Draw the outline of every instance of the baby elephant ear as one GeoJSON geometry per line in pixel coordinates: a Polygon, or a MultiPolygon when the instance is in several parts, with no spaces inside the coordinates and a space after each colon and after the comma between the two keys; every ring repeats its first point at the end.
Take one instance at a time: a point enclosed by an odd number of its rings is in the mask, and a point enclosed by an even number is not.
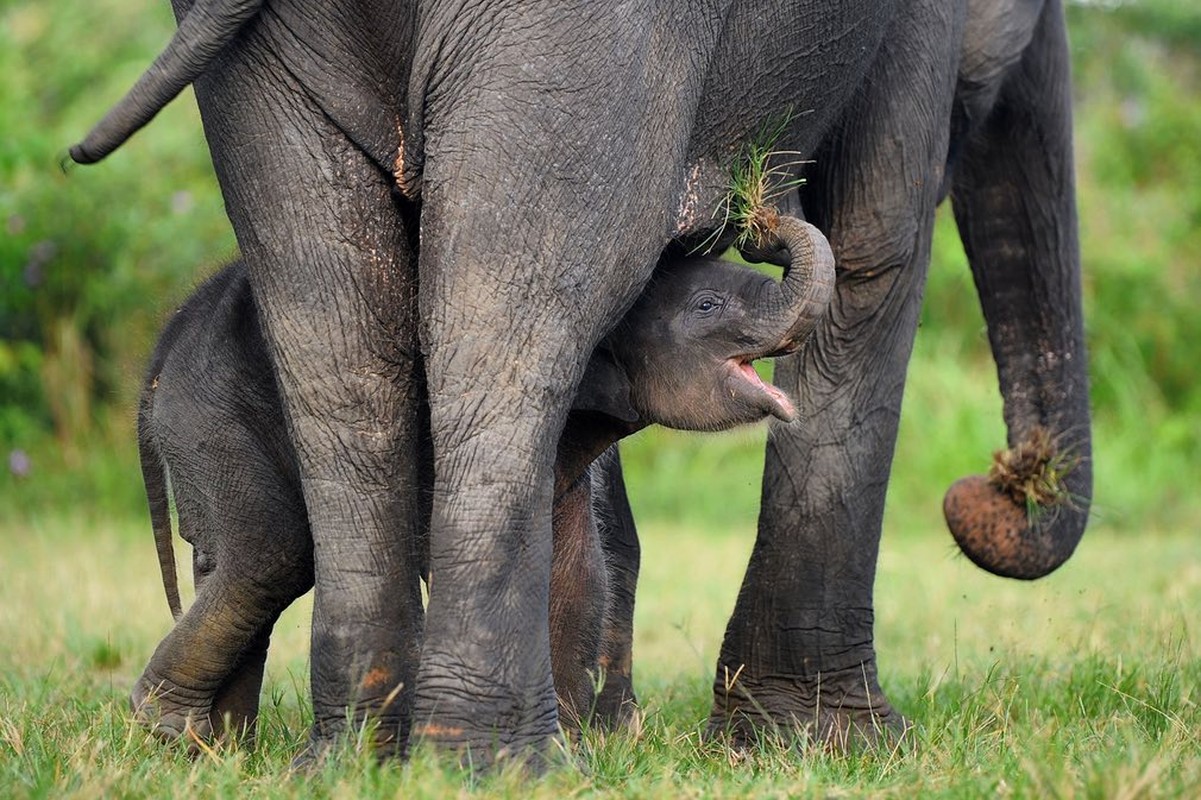
{"type": "Polygon", "coordinates": [[[599,412],[624,422],[638,422],[640,418],[631,403],[631,383],[624,369],[617,364],[611,352],[602,345],[597,348],[589,362],[572,406],[572,410],[599,412]]]}

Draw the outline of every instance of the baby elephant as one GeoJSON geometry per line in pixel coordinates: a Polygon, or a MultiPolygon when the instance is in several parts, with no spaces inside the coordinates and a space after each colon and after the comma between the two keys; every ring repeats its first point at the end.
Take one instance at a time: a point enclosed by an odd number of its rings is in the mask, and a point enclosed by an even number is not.
{"type": "MultiPolygon", "coordinates": [[[[295,458],[244,264],[236,261],[202,285],[182,306],[163,331],[151,359],[138,413],[139,452],[164,585],[176,624],[157,648],[130,697],[137,718],[166,738],[221,735],[226,722],[236,731],[253,731],[271,630],[281,611],[313,585],[313,547],[295,458]],[[192,545],[196,598],[185,615],[181,611],[172,550],[167,475],[178,512],[181,537],[192,545]]],[[[591,464],[620,438],[653,423],[694,430],[716,430],[773,416],[789,421],[794,411],[783,393],[759,380],[750,362],[797,349],[827,308],[833,284],[833,260],[824,239],[801,221],[783,217],[776,235],[792,259],[782,283],[752,270],[711,258],[672,259],[660,265],[644,294],[591,358],[562,436],[556,463],[551,598],[552,667],[565,725],[577,720],[590,709],[608,606],[608,578],[592,504],[591,464]]]]}

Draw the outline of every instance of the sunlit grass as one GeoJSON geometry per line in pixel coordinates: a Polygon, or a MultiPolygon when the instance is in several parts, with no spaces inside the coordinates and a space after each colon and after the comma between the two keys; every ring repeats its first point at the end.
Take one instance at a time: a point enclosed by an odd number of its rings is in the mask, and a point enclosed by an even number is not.
{"type": "Polygon", "coordinates": [[[1100,530],[1085,537],[1075,558],[1053,576],[1032,584],[985,576],[956,553],[945,531],[886,532],[877,583],[877,636],[882,682],[896,705],[917,724],[916,750],[844,756],[770,748],[746,758],[702,740],[713,665],[751,543],[750,532],[652,524],[645,526],[642,576],[636,618],[635,677],[646,715],[642,735],[591,733],[570,758],[579,768],[558,768],[536,783],[513,771],[469,779],[424,753],[409,766],[377,765],[351,744],[331,763],[310,774],[291,775],[287,765],[303,741],[307,719],[307,596],[284,616],[273,641],[258,749],[225,748],[194,760],[154,741],[130,722],[125,699],[133,680],[170,623],[146,523],[43,517],[0,527],[4,579],[0,590],[0,796],[263,797],[454,796],[470,785],[479,796],[558,797],[569,794],[639,796],[1080,796],[1189,796],[1201,780],[1197,686],[1201,686],[1201,644],[1191,626],[1201,602],[1201,556],[1192,533],[1125,535],[1100,530]]]}

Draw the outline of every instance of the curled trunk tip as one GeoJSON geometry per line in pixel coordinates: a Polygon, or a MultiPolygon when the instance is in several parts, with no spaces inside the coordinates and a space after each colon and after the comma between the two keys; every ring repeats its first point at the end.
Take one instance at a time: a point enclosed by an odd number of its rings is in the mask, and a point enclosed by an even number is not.
{"type": "Polygon", "coordinates": [[[1084,459],[1060,453],[1051,434],[1036,428],[1021,444],[996,454],[989,476],[973,475],[953,483],[944,499],[944,517],[961,551],[979,567],[1006,578],[1035,579],[1053,572],[1071,556],[1082,535],[1089,514],[1087,498],[1092,480],[1084,459]]]}
{"type": "Polygon", "coordinates": [[[741,253],[748,261],[762,261],[784,264],[786,271],[780,286],[779,307],[761,309],[763,318],[783,320],[784,324],[777,337],[778,341],[773,350],[787,352],[796,350],[812,332],[826,312],[832,299],[835,280],[835,261],[828,242],[819,229],[799,218],[786,215],[777,215],[772,218],[769,247],[747,246],[741,253]],[[786,251],[788,260],[780,259],[786,251]]]}

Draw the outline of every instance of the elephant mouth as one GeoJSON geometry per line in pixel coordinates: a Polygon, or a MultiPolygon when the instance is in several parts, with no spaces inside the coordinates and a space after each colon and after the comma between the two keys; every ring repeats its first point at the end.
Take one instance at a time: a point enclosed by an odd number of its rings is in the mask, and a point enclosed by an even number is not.
{"type": "Polygon", "coordinates": [[[755,369],[751,359],[736,357],[727,360],[728,384],[732,395],[739,396],[755,408],[784,422],[791,422],[796,416],[796,411],[788,397],[778,387],[764,382],[755,369]]]}

